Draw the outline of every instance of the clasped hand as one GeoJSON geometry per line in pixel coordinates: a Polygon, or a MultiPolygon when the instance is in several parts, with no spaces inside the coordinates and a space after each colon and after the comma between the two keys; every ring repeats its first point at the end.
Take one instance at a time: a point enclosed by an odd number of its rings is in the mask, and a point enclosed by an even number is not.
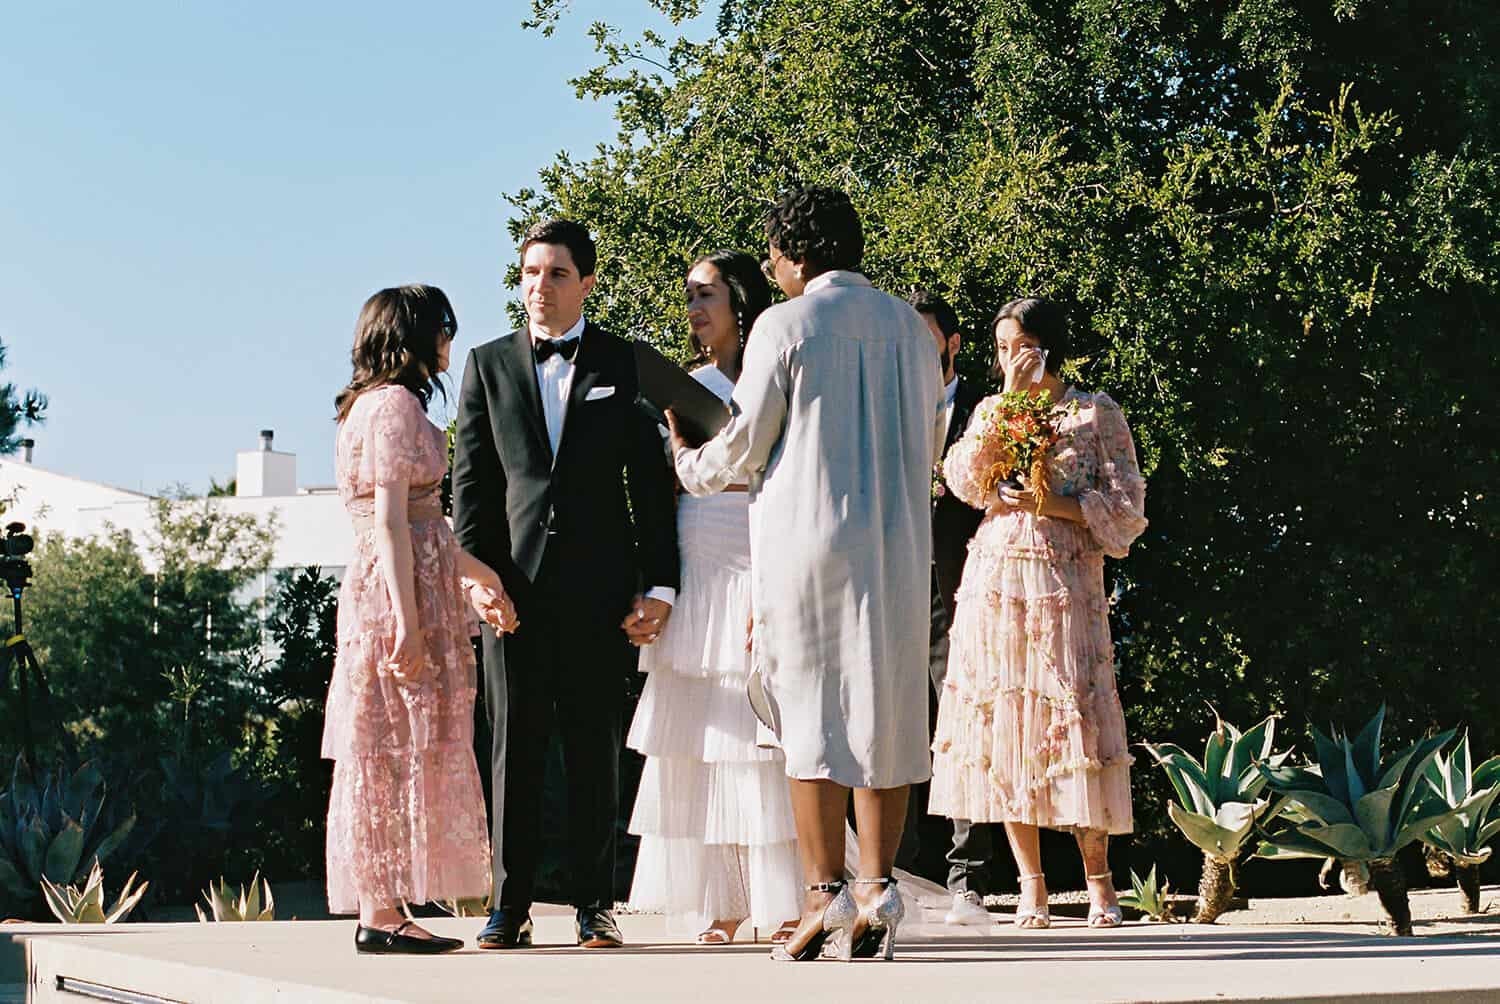
{"type": "MultiPolygon", "coordinates": [[[[1027,489],[1019,489],[1007,484],[1001,483],[997,490],[997,496],[990,504],[988,512],[992,514],[1005,514],[1015,511],[1025,511],[1038,515],[1037,499],[1035,493],[1027,489]]],[[[1039,515],[1051,515],[1049,510],[1052,506],[1054,496],[1049,495],[1043,501],[1039,515]]]]}
{"type": "Polygon", "coordinates": [[[632,609],[621,622],[621,626],[631,644],[641,647],[655,642],[671,616],[672,605],[662,600],[645,598],[637,596],[634,601],[632,609]]]}

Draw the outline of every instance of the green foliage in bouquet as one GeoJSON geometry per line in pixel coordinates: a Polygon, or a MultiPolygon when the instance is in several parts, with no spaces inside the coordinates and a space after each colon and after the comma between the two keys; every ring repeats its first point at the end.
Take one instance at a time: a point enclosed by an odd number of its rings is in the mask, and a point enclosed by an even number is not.
{"type": "Polygon", "coordinates": [[[58,885],[43,876],[41,884],[48,907],[60,922],[67,924],[101,923],[110,924],[123,920],[140,901],[149,886],[150,882],[144,882],[138,887],[132,888],[138,875],[133,872],[123,886],[114,904],[106,910],[104,903],[104,880],[101,866],[95,858],[82,890],[76,885],[58,885]]]}
{"type": "Polygon", "coordinates": [[[1119,894],[1118,899],[1121,906],[1139,911],[1149,920],[1157,922],[1173,922],[1175,918],[1172,913],[1169,900],[1170,894],[1170,883],[1158,884],[1157,871],[1154,863],[1147,876],[1143,879],[1132,869],[1130,873],[1132,889],[1119,894]]]}
{"type": "Polygon", "coordinates": [[[136,823],[135,813],[127,809],[123,818],[106,810],[106,786],[101,773],[89,762],[70,772],[61,766],[43,777],[40,786],[21,758],[17,757],[8,790],[0,794],[0,915],[34,919],[42,916],[43,880],[59,885],[73,885],[85,880],[93,864],[106,859],[125,840],[136,823]]]}
{"type": "Polygon", "coordinates": [[[1420,838],[1429,849],[1440,854],[1457,879],[1467,912],[1478,913],[1480,904],[1480,867],[1491,855],[1492,849],[1488,845],[1500,831],[1500,812],[1495,811],[1500,794],[1500,756],[1491,757],[1475,768],[1472,763],[1467,732],[1446,758],[1440,751],[1428,764],[1423,776],[1428,788],[1421,802],[1421,811],[1433,814],[1449,808],[1454,814],[1424,833],[1420,838]]]}
{"type": "Polygon", "coordinates": [[[1454,735],[1453,729],[1422,740],[1383,763],[1380,754],[1380,736],[1386,708],[1382,707],[1353,739],[1335,730],[1332,738],[1313,727],[1317,763],[1307,766],[1259,766],[1270,790],[1282,795],[1295,807],[1290,823],[1263,843],[1256,855],[1267,858],[1334,857],[1346,863],[1363,863],[1369,868],[1370,882],[1387,912],[1394,934],[1406,936],[1413,934],[1405,878],[1395,858],[1399,850],[1458,815],[1458,809],[1429,802],[1426,768],[1454,735]]]}
{"type": "Polygon", "coordinates": [[[275,917],[275,901],[269,882],[257,872],[252,878],[247,889],[244,885],[232,892],[222,876],[204,890],[203,897],[208,907],[208,913],[195,903],[194,909],[200,922],[240,922],[273,921],[275,917]]]}
{"type": "Polygon", "coordinates": [[[1267,814],[1273,800],[1263,794],[1268,781],[1259,766],[1281,767],[1291,753],[1273,754],[1275,716],[1268,717],[1243,733],[1216,715],[1216,727],[1207,740],[1201,763],[1176,744],[1143,744],[1166,773],[1179,800],[1168,804],[1169,816],[1182,832],[1204,854],[1195,923],[1212,923],[1228,907],[1237,886],[1236,866],[1257,822],[1267,814]]]}

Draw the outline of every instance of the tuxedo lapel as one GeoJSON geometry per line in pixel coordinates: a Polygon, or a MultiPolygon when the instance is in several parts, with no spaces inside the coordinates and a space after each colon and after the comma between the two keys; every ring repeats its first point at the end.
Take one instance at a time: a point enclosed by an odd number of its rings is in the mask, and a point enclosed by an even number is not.
{"type": "Polygon", "coordinates": [[[954,410],[948,427],[944,450],[945,456],[947,451],[964,433],[973,410],[982,396],[980,389],[959,376],[955,393],[954,410]]]}
{"type": "Polygon", "coordinates": [[[586,400],[588,392],[596,386],[600,378],[599,368],[604,352],[604,346],[592,324],[586,323],[584,331],[580,336],[580,343],[573,361],[574,371],[559,441],[557,456],[561,457],[568,444],[570,429],[577,424],[573,419],[586,400]]]}
{"type": "Polygon", "coordinates": [[[529,331],[523,328],[513,334],[500,355],[505,375],[521,398],[530,429],[544,452],[551,457],[550,443],[546,430],[529,331]]]}

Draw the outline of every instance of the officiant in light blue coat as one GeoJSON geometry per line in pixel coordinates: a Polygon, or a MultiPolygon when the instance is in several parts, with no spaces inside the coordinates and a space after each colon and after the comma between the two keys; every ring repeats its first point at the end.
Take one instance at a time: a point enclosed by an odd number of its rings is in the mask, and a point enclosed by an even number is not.
{"type": "MultiPolygon", "coordinates": [[[[838,862],[828,861],[808,882],[837,885],[842,878],[842,813],[854,788],[863,873],[885,884],[894,850],[903,822],[884,818],[892,807],[904,816],[906,786],[929,778],[927,673],[930,561],[930,477],[945,431],[940,361],[929,329],[912,306],[877,289],[857,271],[863,243],[857,216],[844,193],[829,189],[799,189],[784,197],[768,220],[768,273],[791,298],[762,312],[747,343],[728,425],[700,449],[675,440],[675,467],[685,491],[702,496],[749,478],[753,610],[752,657],[776,713],[802,841],[807,814],[838,820],[838,862]],[[833,782],[843,795],[811,788],[800,795],[797,782],[833,782]]],[[[833,850],[833,837],[819,831],[813,841],[833,850]]],[[[800,935],[786,946],[795,957],[800,935]]]]}

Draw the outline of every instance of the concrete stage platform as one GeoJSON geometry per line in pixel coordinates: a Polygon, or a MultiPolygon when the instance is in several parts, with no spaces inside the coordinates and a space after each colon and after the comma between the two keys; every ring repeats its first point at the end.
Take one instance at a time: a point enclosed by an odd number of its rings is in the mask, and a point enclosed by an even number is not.
{"type": "MultiPolygon", "coordinates": [[[[763,943],[704,948],[668,940],[660,916],[623,916],[620,921],[630,947],[612,952],[573,948],[572,914],[558,907],[537,908],[537,948],[517,953],[467,951],[440,958],[358,957],[352,949],[353,921],[300,921],[235,924],[128,924],[113,928],[7,925],[0,932],[0,982],[17,979],[22,949],[31,994],[13,982],[0,999],[73,1004],[88,1000],[69,987],[136,1004],[283,1001],[335,1004],[358,1002],[581,1001],[731,1002],[856,1001],[1287,1001],[1500,1001],[1500,913],[1451,922],[1419,924],[1416,939],[1381,937],[1364,919],[1281,926],[1128,924],[1117,931],[1091,931],[1079,920],[1055,919],[1051,931],[1023,932],[999,922],[986,929],[945,927],[934,910],[906,928],[896,962],[775,964],[763,943]]],[[[442,919],[426,922],[437,933],[472,938],[479,920],[442,919]]]]}

